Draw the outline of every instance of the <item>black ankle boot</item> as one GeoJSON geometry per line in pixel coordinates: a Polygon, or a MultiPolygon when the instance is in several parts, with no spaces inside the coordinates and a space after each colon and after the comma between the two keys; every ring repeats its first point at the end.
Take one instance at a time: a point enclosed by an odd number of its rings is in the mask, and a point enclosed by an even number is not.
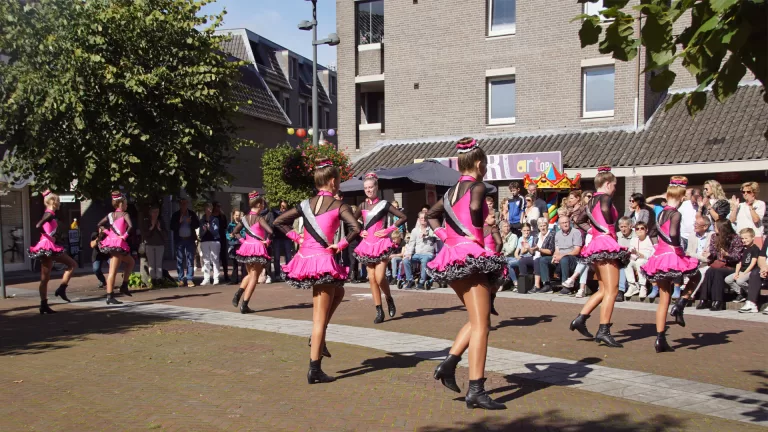
{"type": "Polygon", "coordinates": [[[455,372],[457,365],[461,360],[460,356],[449,354],[436,368],[433,375],[436,380],[440,380],[445,387],[459,394],[461,391],[455,380],[455,372]]]}
{"type": "MultiPolygon", "coordinates": [[[[332,356],[328,349],[327,350],[327,346],[324,342],[322,349],[322,353],[320,354],[324,357],[326,357],[331,358],[332,356]]],[[[308,346],[311,347],[311,337],[310,335],[308,342],[308,346]]]]}
{"type": "Polygon", "coordinates": [[[495,308],[495,304],[496,294],[494,293],[495,294],[491,294],[491,304],[490,313],[493,315],[497,316],[499,315],[495,308]]]}
{"type": "Polygon", "coordinates": [[[66,289],[68,285],[66,284],[61,284],[59,288],[55,290],[55,296],[58,297],[67,302],[70,302],[66,294],[66,289]]]}
{"type": "Polygon", "coordinates": [[[114,297],[114,293],[109,293],[106,302],[108,305],[113,304],[123,304],[114,297]]]}
{"type": "Polygon", "coordinates": [[[49,307],[48,304],[47,300],[41,300],[39,311],[40,311],[40,314],[52,314],[57,313],[49,307]]]}
{"type": "Polygon", "coordinates": [[[655,349],[656,353],[667,352],[674,352],[675,350],[667,343],[666,336],[666,330],[657,334],[657,338],[655,342],[655,349]]]}
{"type": "Polygon", "coordinates": [[[124,280],[119,289],[120,293],[129,297],[132,297],[132,295],[128,287],[128,282],[124,280]]]}
{"type": "Polygon", "coordinates": [[[391,318],[395,317],[396,313],[396,306],[392,297],[388,297],[387,296],[386,301],[388,308],[388,313],[391,318]]]}
{"type": "Polygon", "coordinates": [[[484,388],[484,383],[487,379],[483,378],[482,379],[469,381],[469,388],[465,398],[466,403],[468,408],[472,409],[475,408],[481,408],[489,410],[501,410],[506,409],[505,405],[495,401],[488,396],[484,388]]]}
{"type": "Polygon", "coordinates": [[[244,289],[243,288],[239,288],[236,292],[232,300],[232,303],[233,307],[237,308],[240,302],[241,297],[244,293],[244,289]]]}
{"type": "Polygon", "coordinates": [[[384,316],[382,306],[378,305],[380,306],[376,306],[376,316],[374,322],[374,324],[378,324],[383,322],[384,320],[384,316]]]}
{"type": "Polygon", "coordinates": [[[610,347],[623,347],[623,345],[615,341],[613,337],[610,332],[610,328],[613,324],[600,324],[599,329],[595,337],[595,340],[598,344],[603,343],[610,347]]]}
{"type": "Polygon", "coordinates": [[[240,310],[241,314],[246,314],[253,313],[254,311],[248,307],[249,300],[242,300],[242,302],[240,305],[240,310]]]}
{"type": "Polygon", "coordinates": [[[591,339],[595,337],[595,336],[591,334],[588,330],[586,326],[586,322],[590,315],[584,315],[580,314],[570,324],[570,331],[577,330],[585,337],[591,339]]]}
{"type": "Polygon", "coordinates": [[[672,307],[669,314],[675,318],[675,323],[681,325],[679,326],[685,327],[686,323],[684,319],[684,310],[687,304],[687,299],[681,297],[672,307]]]}
{"type": "Polygon", "coordinates": [[[309,370],[307,376],[308,384],[322,383],[326,383],[333,382],[337,378],[329,376],[322,371],[321,366],[321,360],[314,361],[310,360],[310,365],[309,370]]]}

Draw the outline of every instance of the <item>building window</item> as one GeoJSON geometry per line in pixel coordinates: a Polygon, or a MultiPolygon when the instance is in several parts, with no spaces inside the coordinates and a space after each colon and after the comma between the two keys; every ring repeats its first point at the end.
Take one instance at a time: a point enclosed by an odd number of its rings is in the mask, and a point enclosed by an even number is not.
{"type": "Polygon", "coordinates": [[[308,124],[308,118],[307,103],[303,101],[300,102],[299,111],[300,111],[299,116],[299,127],[306,128],[308,124]]]}
{"type": "Polygon", "coordinates": [[[283,94],[282,101],[282,106],[285,113],[292,122],[294,120],[291,118],[290,107],[290,96],[286,94],[283,94]]]}
{"type": "Polygon", "coordinates": [[[324,111],[325,124],[325,128],[328,129],[332,128],[330,117],[330,112],[327,110],[324,111]]]}
{"type": "Polygon", "coordinates": [[[587,68],[583,68],[583,117],[587,118],[594,117],[609,117],[614,115],[614,92],[615,70],[614,65],[604,66],[587,68]]]}
{"type": "Polygon", "coordinates": [[[599,0],[593,3],[591,2],[584,3],[584,13],[590,15],[599,15],[601,20],[605,21],[609,19],[605,17],[599,12],[607,8],[604,5],[604,0],[599,0]]]}
{"type": "Polygon", "coordinates": [[[291,57],[289,60],[289,76],[291,80],[296,80],[298,75],[298,60],[295,58],[291,57]]]}
{"type": "Polygon", "coordinates": [[[488,0],[489,18],[488,20],[489,24],[488,35],[491,36],[514,34],[516,30],[516,0],[488,0]]]}
{"type": "Polygon", "coordinates": [[[516,83],[514,75],[513,76],[501,77],[488,80],[488,111],[489,115],[488,122],[489,125],[515,123],[516,101],[516,83]]]}
{"type": "Polygon", "coordinates": [[[378,43],[382,43],[384,36],[384,4],[383,0],[377,0],[373,1],[356,3],[358,27],[358,45],[362,45],[378,43]]]}
{"type": "Polygon", "coordinates": [[[329,90],[331,95],[334,96],[336,95],[336,77],[332,75],[330,75],[329,78],[329,85],[330,89],[329,90]]]}

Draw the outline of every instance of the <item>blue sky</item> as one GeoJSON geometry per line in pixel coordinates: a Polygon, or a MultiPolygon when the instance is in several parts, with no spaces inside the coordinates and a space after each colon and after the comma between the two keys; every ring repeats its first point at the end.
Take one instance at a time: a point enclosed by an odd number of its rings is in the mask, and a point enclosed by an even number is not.
{"type": "MultiPolygon", "coordinates": [[[[312,14],[312,5],[310,1],[304,0],[217,0],[216,2],[205,7],[204,12],[209,14],[216,13],[226,8],[227,12],[222,28],[245,28],[250,30],[310,59],[312,55],[311,31],[302,31],[297,28],[298,23],[303,20],[311,20],[312,14]]],[[[318,0],[317,4],[318,16],[318,38],[323,39],[330,33],[336,33],[336,0],[318,0]]],[[[336,64],[336,48],[324,45],[318,47],[318,62],[323,65],[336,64]]]]}

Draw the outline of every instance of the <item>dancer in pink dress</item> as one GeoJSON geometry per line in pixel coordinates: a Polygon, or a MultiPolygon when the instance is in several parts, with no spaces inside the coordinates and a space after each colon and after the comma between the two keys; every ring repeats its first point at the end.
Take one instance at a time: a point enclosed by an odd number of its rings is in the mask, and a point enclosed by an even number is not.
{"type": "MultiPolygon", "coordinates": [[[[483,227],[483,233],[484,245],[487,250],[491,251],[500,256],[503,245],[503,241],[499,230],[496,224],[496,219],[494,214],[489,212],[483,227]]],[[[491,300],[491,306],[490,313],[495,316],[499,315],[495,308],[495,304],[496,294],[502,285],[508,280],[507,275],[507,268],[505,265],[503,273],[503,276],[492,289],[491,300]]]]}
{"type": "Polygon", "coordinates": [[[446,359],[435,369],[434,378],[441,380],[442,384],[454,392],[462,392],[455,381],[455,371],[463,353],[469,348],[469,387],[465,400],[468,408],[481,408],[493,410],[506,409],[505,405],[492,400],[483,387],[490,321],[491,294],[495,291],[494,281],[500,277],[507,262],[495,252],[484,247],[483,224],[489,210],[485,202],[486,188],[482,181],[487,169],[487,156],[473,138],[462,138],[457,144],[459,170],[462,174],[458,182],[428,212],[427,217],[437,236],[442,240],[444,245],[433,260],[427,264],[429,274],[436,283],[448,283],[465,306],[469,315],[469,320],[459,332],[446,359]],[[445,228],[440,222],[445,216],[445,228]]]}
{"type": "Polygon", "coordinates": [[[239,239],[241,244],[236,253],[236,260],[246,265],[248,273],[243,279],[240,286],[233,299],[233,305],[237,308],[242,295],[242,302],[239,309],[242,314],[253,313],[248,304],[258,282],[258,277],[262,270],[271,260],[267,249],[272,235],[272,230],[267,221],[260,215],[265,205],[264,199],[257,191],[253,191],[248,194],[250,210],[249,214],[242,217],[240,222],[233,229],[233,236],[239,239]],[[240,234],[244,229],[246,237],[242,238],[240,234]]]}
{"type": "Polygon", "coordinates": [[[316,196],[301,202],[297,207],[281,214],[274,222],[274,226],[299,245],[299,250],[289,263],[282,266],[288,284],[296,288],[313,289],[313,330],[311,340],[310,364],[307,379],[309,384],[333,382],[336,378],[326,375],[321,368],[322,354],[325,343],[326,328],[345,293],[343,286],[348,274],[348,269],[340,266],[333,255],[343,250],[359,235],[361,228],[349,206],[334,198],[340,184],[340,171],[329,159],[317,160],[314,175],[314,182],[318,192],[316,196]],[[337,244],[330,244],[342,221],[347,225],[347,235],[337,244]],[[300,217],[304,218],[304,230],[301,235],[292,230],[293,221],[300,217]]]}
{"type": "Polygon", "coordinates": [[[100,221],[97,225],[107,227],[104,231],[106,236],[99,244],[100,252],[111,255],[109,273],[107,280],[107,304],[122,304],[114,296],[114,287],[117,273],[122,262],[124,265],[123,280],[119,289],[122,294],[132,296],[128,288],[128,283],[130,275],[134,269],[135,261],[130,253],[130,248],[126,240],[133,227],[127,211],[127,198],[120,192],[115,190],[112,194],[112,205],[115,210],[100,221]]]}
{"type": "MultiPolygon", "coordinates": [[[[698,258],[687,256],[683,249],[680,236],[681,214],[677,209],[686,193],[687,177],[675,176],[671,178],[666,194],[668,204],[657,217],[658,237],[658,243],[655,247],[655,251],[641,269],[651,281],[656,282],[660,291],[660,296],[656,316],[657,338],[655,344],[655,349],[657,353],[674,351],[666,341],[666,315],[669,308],[673,284],[678,281],[682,282],[683,277],[692,276],[698,272],[698,258]]],[[[682,307],[678,312],[682,317],[682,307]]]]}
{"type": "Polygon", "coordinates": [[[407,221],[407,216],[387,201],[378,198],[378,178],[375,173],[370,173],[365,176],[364,183],[364,191],[366,195],[366,201],[359,206],[354,218],[358,219],[363,218],[363,230],[360,234],[361,240],[353,252],[356,259],[367,267],[368,278],[376,310],[375,325],[384,321],[384,314],[382,308],[381,294],[383,292],[387,302],[389,316],[394,317],[396,313],[396,307],[390,291],[390,287],[386,275],[389,259],[394,247],[389,235],[407,221]],[[386,227],[390,214],[398,218],[394,224],[386,227]]]}
{"type": "Polygon", "coordinates": [[[58,262],[66,265],[61,284],[54,295],[70,303],[66,293],[66,289],[77,262],[64,252],[64,248],[56,244],[55,237],[58,225],[54,212],[60,207],[60,198],[46,189],[42,194],[46,210],[36,226],[41,232],[41,237],[37,244],[29,248],[28,254],[30,258],[41,260],[41,279],[39,287],[39,293],[41,301],[39,309],[40,314],[52,314],[56,312],[48,306],[47,295],[47,287],[50,280],[53,263],[58,262]]]}
{"type": "Polygon", "coordinates": [[[586,209],[590,224],[589,233],[592,237],[591,242],[580,251],[580,262],[588,265],[593,263],[600,289],[590,297],[578,316],[570,325],[570,330],[578,330],[584,337],[593,338],[599,344],[603,343],[610,347],[623,347],[620,343],[616,342],[610,332],[612,314],[618,290],[620,263],[628,260],[629,252],[617,242],[615,224],[618,219],[618,213],[612,203],[612,196],[615,191],[617,181],[615,175],[611,173],[610,167],[600,166],[594,182],[598,190],[589,201],[586,209]],[[600,326],[597,334],[593,336],[586,327],[586,322],[592,311],[601,304],[600,319],[600,326]]]}

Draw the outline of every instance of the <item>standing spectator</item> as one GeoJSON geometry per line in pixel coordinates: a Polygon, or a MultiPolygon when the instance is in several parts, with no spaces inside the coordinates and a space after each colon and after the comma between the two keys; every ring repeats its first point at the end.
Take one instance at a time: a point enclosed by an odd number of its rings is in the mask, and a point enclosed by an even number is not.
{"type": "MultiPolygon", "coordinates": [[[[234,229],[242,220],[243,213],[239,210],[233,210],[230,223],[227,226],[226,233],[226,237],[228,244],[228,248],[227,253],[233,261],[233,269],[232,273],[233,277],[233,283],[238,285],[239,281],[238,273],[242,273],[243,277],[247,276],[247,272],[244,264],[239,263],[236,258],[236,253],[240,246],[239,239],[235,236],[234,229]]],[[[238,232],[240,238],[245,238],[246,233],[244,229],[239,234],[238,232]]]]}
{"type": "MultiPolygon", "coordinates": [[[[632,219],[628,216],[624,216],[618,220],[617,224],[619,229],[617,235],[617,241],[619,245],[628,249],[631,247],[632,242],[636,237],[633,228],[632,219]]],[[[619,273],[619,291],[617,295],[616,302],[622,302],[625,300],[625,293],[627,290],[627,272],[626,267],[621,267],[619,273]]],[[[641,293],[641,298],[645,298],[647,292],[643,286],[641,293]]],[[[624,264],[620,263],[618,264],[621,266],[624,264]]]]}
{"type": "Polygon", "coordinates": [[[740,192],[744,198],[745,202],[741,203],[737,197],[732,197],[730,204],[730,213],[728,217],[730,221],[736,225],[736,231],[740,232],[745,229],[752,229],[756,237],[762,242],[763,230],[762,219],[766,211],[766,203],[755,198],[759,192],[759,185],[755,182],[747,182],[742,184],[740,192]]]}
{"type": "Polygon", "coordinates": [[[726,218],[730,210],[730,207],[726,198],[726,196],[720,183],[714,180],[709,180],[704,183],[704,197],[699,203],[699,207],[698,214],[708,216],[713,223],[721,219],[726,218]]]}
{"type": "Polygon", "coordinates": [[[566,201],[566,205],[568,209],[568,213],[573,227],[577,229],[581,232],[583,239],[585,237],[589,228],[589,221],[585,206],[582,200],[582,193],[579,189],[570,191],[566,201]]]}
{"type": "Polygon", "coordinates": [[[529,183],[527,186],[527,190],[528,194],[527,197],[529,196],[532,198],[534,205],[539,211],[539,215],[545,217],[549,220],[549,213],[547,204],[545,200],[541,198],[537,192],[537,185],[534,183],[529,183]]]}
{"type": "MultiPolygon", "coordinates": [[[[554,240],[555,235],[554,231],[549,231],[548,220],[542,217],[538,219],[537,224],[538,230],[536,243],[530,247],[533,254],[533,260],[534,282],[535,287],[531,293],[550,293],[552,290],[549,284],[543,285],[541,278],[542,257],[549,257],[553,255],[555,247],[554,240]]],[[[523,273],[523,267],[520,266],[521,274],[523,273]]]]}
{"type": "Polygon", "coordinates": [[[406,276],[406,289],[413,289],[415,284],[411,265],[413,260],[421,262],[419,282],[415,289],[424,290],[427,274],[427,263],[434,259],[436,250],[435,246],[437,238],[432,229],[428,224],[426,218],[426,212],[423,211],[418,214],[418,221],[411,233],[410,240],[406,247],[403,259],[403,264],[406,276]]]}
{"type": "Polygon", "coordinates": [[[195,285],[193,281],[194,271],[194,259],[196,250],[194,233],[199,227],[199,220],[196,214],[188,209],[188,200],[185,198],[180,198],[179,203],[180,209],[171,215],[171,229],[173,233],[176,250],[177,272],[178,285],[182,286],[186,285],[193,288],[195,285]],[[186,263],[186,278],[183,270],[186,263]]]}
{"type": "Polygon", "coordinates": [[[203,281],[201,285],[208,285],[211,281],[211,269],[213,274],[213,285],[219,284],[219,260],[218,256],[220,248],[220,219],[212,215],[213,206],[209,202],[205,206],[205,214],[200,220],[200,243],[203,274],[203,281]]]}
{"type": "Polygon", "coordinates": [[[708,307],[713,311],[721,310],[724,305],[725,278],[734,272],[736,266],[742,258],[744,250],[744,246],[739,235],[734,232],[731,222],[726,219],[720,219],[715,224],[715,231],[710,240],[710,245],[708,253],[709,268],[704,276],[700,292],[700,301],[695,309],[703,309],[708,307]]]}
{"type": "Polygon", "coordinates": [[[398,230],[394,230],[391,235],[391,239],[393,244],[393,251],[390,257],[391,261],[390,265],[391,269],[391,275],[389,281],[391,284],[397,279],[398,275],[398,270],[403,260],[404,253],[403,251],[404,247],[403,236],[402,232],[398,230]]]}
{"type": "MultiPolygon", "coordinates": [[[[395,224],[399,219],[400,218],[392,214],[390,214],[386,217],[390,218],[390,220],[387,226],[395,226],[395,224]]],[[[391,203],[393,207],[401,211],[404,211],[404,209],[400,207],[400,205],[398,201],[392,201],[391,203]]],[[[406,231],[406,224],[404,224],[396,228],[404,235],[406,231]]]]}
{"type": "Polygon", "coordinates": [[[633,193],[629,200],[629,207],[626,211],[624,216],[630,218],[631,223],[631,227],[634,227],[639,222],[648,223],[651,216],[650,212],[645,205],[645,197],[640,193],[633,193]]]}
{"type": "Polygon", "coordinates": [[[154,205],[150,207],[149,217],[142,220],[141,233],[148,266],[148,275],[150,280],[151,286],[159,285],[159,283],[163,278],[163,262],[164,248],[167,238],[167,234],[161,219],[159,218],[160,210],[158,206],[154,205]]]}
{"type": "MultiPolygon", "coordinates": [[[[630,240],[628,249],[630,253],[630,260],[625,270],[625,279],[628,285],[625,297],[631,297],[647,290],[647,281],[645,275],[640,269],[648,260],[654,251],[654,246],[651,240],[648,236],[647,224],[640,222],[635,226],[634,235],[630,240]]],[[[623,236],[623,231],[619,238],[623,236]]]]}
{"type": "Polygon", "coordinates": [[[730,286],[733,292],[737,294],[736,302],[743,302],[746,300],[744,295],[748,286],[749,275],[756,266],[760,250],[754,243],[755,236],[753,230],[749,228],[744,228],[739,233],[741,239],[745,249],[741,261],[736,265],[734,273],[725,278],[725,283],[730,286]]]}
{"type": "MultiPolygon", "coordinates": [[[[768,242],[764,242],[763,246],[758,257],[757,268],[750,273],[748,284],[748,299],[744,306],[738,311],[741,313],[758,313],[758,302],[761,289],[763,285],[768,279],[768,263],[766,260],[768,246],[768,242]]],[[[768,315],[768,309],[765,309],[763,313],[768,315]]]]}
{"type": "MultiPolygon", "coordinates": [[[[697,258],[699,262],[699,273],[689,278],[686,284],[696,284],[696,288],[692,292],[692,296],[695,296],[703,281],[703,277],[708,269],[708,252],[710,239],[712,235],[710,218],[706,216],[697,215],[694,225],[694,232],[688,237],[688,245],[686,249],[686,255],[697,258]]],[[[692,291],[687,288],[686,291],[692,291]]]]}
{"type": "Polygon", "coordinates": [[[687,250],[688,240],[690,236],[694,231],[694,226],[698,207],[698,203],[701,197],[701,190],[697,189],[687,189],[686,194],[690,193],[690,198],[683,201],[678,209],[681,215],[681,219],[680,236],[683,248],[687,250]]]}
{"type": "Polygon", "coordinates": [[[514,256],[518,246],[518,236],[510,231],[509,221],[502,220],[500,227],[502,242],[502,255],[506,258],[507,264],[508,276],[514,287],[514,289],[517,289],[517,276],[515,270],[517,266],[518,259],[514,256]]]}
{"type": "MultiPolygon", "coordinates": [[[[535,205],[534,198],[530,196],[525,196],[525,205],[526,205],[523,216],[523,221],[532,224],[537,223],[538,219],[542,216],[539,209],[535,205]]],[[[549,219],[545,217],[547,220],[549,219]]]]}
{"type": "Polygon", "coordinates": [[[499,221],[500,217],[500,213],[495,208],[495,202],[493,197],[491,196],[486,196],[485,200],[486,204],[487,205],[489,210],[489,214],[493,214],[496,221],[499,221]]]}
{"type": "Polygon", "coordinates": [[[510,230],[519,236],[521,233],[522,224],[527,222],[523,220],[523,214],[525,207],[525,201],[523,197],[519,195],[520,190],[520,186],[518,182],[510,182],[509,188],[511,195],[508,200],[508,221],[510,224],[510,230]]]}
{"type": "Polygon", "coordinates": [[[219,237],[220,242],[219,257],[220,262],[224,275],[224,283],[231,283],[228,273],[228,248],[229,246],[226,235],[226,231],[228,224],[225,214],[222,211],[220,202],[213,201],[213,210],[212,215],[218,218],[220,230],[219,237]]]}
{"type": "MultiPolygon", "coordinates": [[[[559,216],[558,223],[560,230],[556,233],[554,238],[555,248],[553,255],[549,257],[543,256],[539,265],[542,282],[545,286],[550,285],[550,264],[559,265],[561,272],[561,280],[565,280],[570,277],[577,264],[577,258],[583,246],[583,238],[580,231],[571,227],[570,220],[567,215],[559,216]]],[[[563,287],[560,292],[560,295],[572,295],[570,288],[563,287]]]]}
{"type": "MultiPolygon", "coordinates": [[[[293,256],[293,242],[284,235],[281,230],[273,230],[273,238],[271,246],[273,253],[273,273],[275,281],[283,281],[282,268],[280,264],[280,260],[281,256],[285,258],[285,264],[289,263],[293,256]]],[[[287,201],[281,200],[276,211],[273,212],[270,223],[289,209],[287,201]]],[[[339,191],[336,199],[343,200],[343,195],[339,191]]],[[[344,224],[340,223],[340,230],[344,230],[344,224]]],[[[339,255],[345,255],[343,253],[339,255]]]]}
{"type": "Polygon", "coordinates": [[[99,281],[98,288],[103,288],[106,284],[106,280],[102,271],[101,267],[103,263],[109,264],[110,256],[101,252],[100,253],[99,242],[105,238],[104,227],[100,226],[98,228],[98,232],[93,232],[91,235],[90,247],[92,248],[92,266],[93,272],[99,281]]]}
{"type": "Polygon", "coordinates": [[[500,212],[499,225],[503,222],[507,222],[508,225],[509,223],[509,206],[508,208],[509,202],[509,198],[505,197],[502,201],[499,206],[500,212]]]}

